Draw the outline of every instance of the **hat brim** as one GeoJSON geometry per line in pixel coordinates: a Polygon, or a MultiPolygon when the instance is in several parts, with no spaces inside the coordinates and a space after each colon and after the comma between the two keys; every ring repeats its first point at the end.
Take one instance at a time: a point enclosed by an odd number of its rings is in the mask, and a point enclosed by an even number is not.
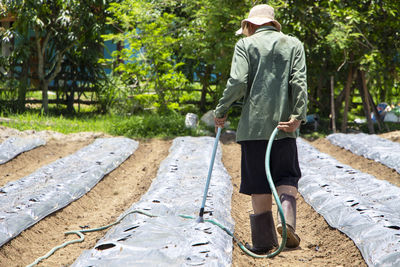
{"type": "Polygon", "coordinates": [[[257,17],[252,17],[254,18],[250,18],[242,20],[241,24],[241,28],[234,33],[237,35],[239,35],[243,33],[243,29],[244,25],[245,22],[249,22],[256,25],[262,25],[270,22],[274,24],[278,31],[281,31],[281,24],[277,21],[273,19],[269,19],[264,17],[263,18],[257,17]]]}

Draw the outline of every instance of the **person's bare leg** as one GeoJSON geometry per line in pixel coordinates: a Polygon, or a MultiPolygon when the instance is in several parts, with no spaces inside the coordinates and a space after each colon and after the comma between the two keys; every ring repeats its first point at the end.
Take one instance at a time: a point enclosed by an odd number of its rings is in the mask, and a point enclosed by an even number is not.
{"type": "Polygon", "coordinates": [[[297,196],[298,191],[296,187],[287,185],[281,185],[276,188],[279,196],[280,196],[284,193],[292,196],[295,197],[297,196]]]}
{"type": "MultiPolygon", "coordinates": [[[[281,202],[285,217],[286,223],[290,225],[293,229],[294,231],[296,228],[296,199],[297,193],[298,191],[296,187],[292,186],[284,185],[282,185],[277,187],[277,191],[281,202]]],[[[280,217],[278,212],[278,224],[280,224],[280,217]]]]}
{"type": "Polygon", "coordinates": [[[252,205],[254,214],[259,214],[264,213],[268,211],[271,211],[272,207],[272,199],[271,194],[252,194],[251,197],[252,201],[252,205]]]}
{"type": "MultiPolygon", "coordinates": [[[[295,232],[296,226],[296,198],[298,190],[293,186],[283,185],[277,187],[277,191],[281,202],[284,215],[287,227],[287,241],[286,246],[292,248],[298,247],[300,242],[300,238],[298,236],[295,232]]],[[[278,212],[278,224],[277,228],[278,232],[282,235],[282,229],[281,220],[278,212]]]]}

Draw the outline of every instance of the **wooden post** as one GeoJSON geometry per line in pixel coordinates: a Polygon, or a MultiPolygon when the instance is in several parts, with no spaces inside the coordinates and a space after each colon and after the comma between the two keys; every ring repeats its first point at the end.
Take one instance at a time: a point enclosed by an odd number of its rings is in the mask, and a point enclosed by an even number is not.
{"type": "Polygon", "coordinates": [[[345,87],[345,103],[343,115],[343,120],[341,126],[341,132],[346,133],[347,129],[348,116],[348,113],[350,98],[351,84],[352,86],[353,76],[352,66],[350,63],[349,67],[347,79],[345,87]]]}
{"type": "Polygon", "coordinates": [[[365,77],[365,72],[360,70],[357,72],[359,73],[360,83],[361,88],[359,90],[361,95],[365,114],[368,126],[369,132],[371,134],[375,134],[374,127],[371,117],[371,110],[367,87],[365,77]]]}
{"type": "Polygon", "coordinates": [[[202,87],[200,103],[200,109],[201,111],[205,111],[206,105],[206,97],[208,92],[209,82],[210,77],[212,69],[210,65],[208,65],[205,67],[205,71],[203,79],[201,79],[202,87]]]}
{"type": "Polygon", "coordinates": [[[332,129],[333,133],[336,133],[336,129],[335,114],[335,107],[334,90],[334,78],[333,74],[330,78],[331,92],[331,115],[332,129]]]}

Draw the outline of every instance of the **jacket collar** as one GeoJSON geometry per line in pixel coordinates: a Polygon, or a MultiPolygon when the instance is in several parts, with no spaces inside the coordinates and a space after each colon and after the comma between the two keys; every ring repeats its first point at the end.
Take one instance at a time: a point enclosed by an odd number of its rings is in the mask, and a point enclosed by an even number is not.
{"type": "Polygon", "coordinates": [[[279,31],[273,26],[262,26],[258,28],[255,32],[256,33],[263,31],[271,30],[275,31],[279,31]]]}

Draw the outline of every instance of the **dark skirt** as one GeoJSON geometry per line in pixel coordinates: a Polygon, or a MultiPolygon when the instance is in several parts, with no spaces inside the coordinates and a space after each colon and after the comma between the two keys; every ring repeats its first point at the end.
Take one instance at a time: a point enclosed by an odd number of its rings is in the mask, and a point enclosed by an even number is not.
{"type": "MultiPolygon", "coordinates": [[[[268,183],[265,168],[265,159],[266,149],[268,144],[267,140],[240,141],[242,156],[241,163],[241,183],[239,192],[247,195],[256,194],[271,194],[272,192],[268,183]]],[[[298,157],[296,139],[292,138],[285,138],[283,139],[275,140],[272,145],[270,157],[270,170],[275,186],[286,185],[293,186],[298,188],[298,182],[301,176],[301,172],[298,161],[298,157]]]]}

